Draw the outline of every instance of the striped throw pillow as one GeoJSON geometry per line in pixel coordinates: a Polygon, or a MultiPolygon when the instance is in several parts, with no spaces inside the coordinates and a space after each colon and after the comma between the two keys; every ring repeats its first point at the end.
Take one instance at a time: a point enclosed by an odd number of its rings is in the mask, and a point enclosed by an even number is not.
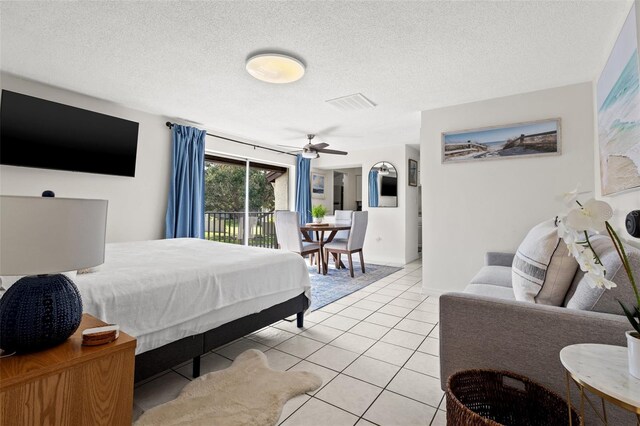
{"type": "Polygon", "coordinates": [[[548,305],[561,306],[578,267],[577,261],[569,254],[565,243],[558,237],[555,218],[541,223],[530,230],[518,249],[514,258],[512,266],[512,286],[516,300],[548,305]]]}

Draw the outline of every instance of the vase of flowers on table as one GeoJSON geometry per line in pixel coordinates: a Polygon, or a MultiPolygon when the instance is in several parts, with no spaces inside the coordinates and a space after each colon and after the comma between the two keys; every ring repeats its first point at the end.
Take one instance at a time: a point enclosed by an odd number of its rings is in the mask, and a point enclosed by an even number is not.
{"type": "Polygon", "coordinates": [[[640,293],[623,244],[616,232],[609,222],[613,215],[613,211],[610,205],[603,201],[593,199],[581,204],[577,199],[577,189],[565,195],[565,201],[574,207],[565,215],[558,217],[558,233],[567,245],[570,254],[574,256],[585,273],[585,278],[590,285],[609,289],[617,285],[607,278],[607,272],[590,242],[590,235],[597,233],[608,234],[621,261],[634,292],[635,298],[629,306],[629,301],[618,301],[633,330],[626,332],[629,361],[629,374],[640,379],[640,293]]]}
{"type": "Polygon", "coordinates": [[[327,212],[327,210],[325,206],[321,204],[319,204],[312,207],[311,212],[313,218],[313,222],[318,224],[322,222],[327,212]]]}

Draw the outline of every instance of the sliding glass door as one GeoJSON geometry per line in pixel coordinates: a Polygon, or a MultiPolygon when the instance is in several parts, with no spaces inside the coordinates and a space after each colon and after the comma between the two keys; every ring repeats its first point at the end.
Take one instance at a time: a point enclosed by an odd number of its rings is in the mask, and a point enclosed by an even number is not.
{"type": "Polygon", "coordinates": [[[205,160],[205,239],[228,243],[270,248],[277,248],[277,241],[275,235],[274,213],[275,209],[288,209],[288,172],[286,168],[240,160],[211,156],[207,156],[205,160]]]}

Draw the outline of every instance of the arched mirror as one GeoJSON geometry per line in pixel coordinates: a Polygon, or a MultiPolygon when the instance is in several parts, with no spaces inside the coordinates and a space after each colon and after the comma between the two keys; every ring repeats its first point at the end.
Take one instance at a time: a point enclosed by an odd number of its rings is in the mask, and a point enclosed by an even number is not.
{"type": "Polygon", "coordinates": [[[369,171],[368,180],[369,207],[397,207],[397,189],[398,185],[397,178],[397,170],[390,162],[384,161],[375,164],[369,171]]]}

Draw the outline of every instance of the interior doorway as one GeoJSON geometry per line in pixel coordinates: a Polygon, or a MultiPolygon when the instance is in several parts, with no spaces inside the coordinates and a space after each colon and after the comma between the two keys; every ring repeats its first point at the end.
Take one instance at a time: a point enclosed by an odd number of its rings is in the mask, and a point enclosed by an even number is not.
{"type": "Polygon", "coordinates": [[[362,167],[351,167],[349,168],[332,169],[333,181],[331,188],[333,192],[330,196],[331,206],[333,209],[333,213],[337,210],[350,210],[352,211],[361,210],[362,200],[362,167]]]}
{"type": "Polygon", "coordinates": [[[334,170],[333,177],[333,208],[334,212],[337,210],[344,210],[344,193],[345,185],[344,181],[345,177],[345,174],[334,170]]]}

